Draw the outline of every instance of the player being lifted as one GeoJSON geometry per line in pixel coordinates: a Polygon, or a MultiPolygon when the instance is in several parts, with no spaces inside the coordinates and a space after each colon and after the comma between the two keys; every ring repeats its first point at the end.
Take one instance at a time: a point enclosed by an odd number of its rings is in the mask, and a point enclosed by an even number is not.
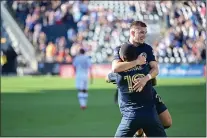
{"type": "MultiPolygon", "coordinates": [[[[172,125],[172,121],[171,116],[166,106],[163,102],[161,98],[157,93],[155,89],[154,88],[152,89],[153,95],[153,99],[154,97],[157,112],[164,128],[166,129],[168,128],[172,125]]],[[[109,73],[106,77],[106,82],[116,84],[117,77],[117,73],[114,73],[113,72],[109,73]]],[[[140,136],[144,135],[144,134],[142,129],[141,129],[134,135],[136,136],[140,136]]],[[[117,103],[118,97],[118,89],[117,88],[115,94],[114,98],[116,104],[117,103]]],[[[126,59],[130,57],[131,57],[131,56],[130,52],[126,52],[124,56],[125,56],[126,59]]],[[[155,86],[156,84],[156,79],[152,79],[152,85],[155,86]]],[[[124,62],[123,59],[122,61],[124,62]]],[[[120,59],[121,61],[121,58],[120,59]]]]}
{"type": "MultiPolygon", "coordinates": [[[[153,99],[154,97],[156,109],[162,124],[165,129],[169,128],[172,124],[172,120],[170,115],[166,106],[163,102],[161,98],[157,93],[155,89],[154,88],[152,89],[153,95],[153,99]],[[168,112],[166,117],[165,113],[166,115],[166,113],[164,112],[168,112]]],[[[112,72],[110,73],[106,76],[106,81],[107,83],[111,83],[116,84],[117,76],[117,74],[112,72]]],[[[134,136],[134,137],[138,137],[145,136],[145,135],[142,129],[139,129],[134,136]]],[[[116,104],[118,100],[118,89],[117,88],[115,94],[114,98],[116,104]]],[[[155,80],[151,82],[154,87],[156,84],[156,80],[155,80]]]]}
{"type": "MultiPolygon", "coordinates": [[[[153,96],[152,91],[152,83],[149,76],[149,72],[150,68],[148,64],[146,64],[146,61],[140,60],[141,62],[139,66],[136,66],[126,71],[120,72],[117,73],[117,83],[119,94],[119,100],[118,101],[120,109],[122,115],[122,119],[120,124],[115,135],[117,137],[133,137],[137,130],[143,128],[144,131],[148,137],[166,137],[166,134],[162,125],[158,117],[158,115],[155,108],[153,96]],[[143,78],[144,77],[148,77],[145,86],[142,87],[144,88],[135,89],[134,90],[133,85],[135,85],[139,79],[143,78]]],[[[137,47],[136,47],[131,44],[126,43],[122,45],[121,46],[120,53],[122,61],[131,61],[136,59],[137,57],[136,55],[138,51],[137,52],[137,47]],[[130,55],[128,59],[124,56],[123,56],[126,51],[131,54],[130,55]]],[[[143,58],[141,54],[139,57],[143,58]]]]}
{"type": "MultiPolygon", "coordinates": [[[[136,53],[135,55],[137,56],[141,54],[145,56],[147,60],[147,64],[150,68],[148,73],[150,74],[148,76],[149,78],[145,77],[138,79],[135,80],[131,89],[136,91],[139,90],[139,91],[143,89],[143,87],[147,87],[144,85],[150,80],[147,80],[152,77],[153,79],[158,73],[157,63],[156,62],[153,55],[151,46],[148,45],[144,43],[146,32],[146,24],[140,21],[135,21],[131,24],[130,29],[130,37],[128,42],[125,43],[132,44],[136,47],[136,53]]],[[[120,57],[119,54],[120,47],[117,47],[114,52],[115,58],[115,59],[112,64],[113,71],[116,72],[123,72],[139,65],[142,58],[141,57],[143,56],[139,56],[138,59],[128,62],[123,62],[120,57]]],[[[159,115],[160,117],[164,118],[165,122],[162,124],[165,126],[170,126],[171,124],[171,118],[169,113],[168,110],[166,110],[159,115]]]]}
{"type": "Polygon", "coordinates": [[[78,89],[78,98],[80,106],[81,109],[85,109],[87,108],[88,92],[88,75],[90,75],[91,82],[92,84],[93,78],[91,68],[92,63],[91,62],[90,58],[86,55],[85,56],[85,51],[84,49],[80,49],[79,55],[75,56],[74,61],[73,59],[73,64],[75,72],[76,86],[77,91],[78,89]]]}

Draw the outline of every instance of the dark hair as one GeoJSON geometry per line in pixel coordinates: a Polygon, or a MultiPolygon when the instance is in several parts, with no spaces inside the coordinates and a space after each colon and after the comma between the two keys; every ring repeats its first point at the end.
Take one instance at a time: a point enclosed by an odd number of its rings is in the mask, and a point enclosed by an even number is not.
{"type": "Polygon", "coordinates": [[[119,55],[122,56],[124,61],[132,61],[136,59],[137,58],[136,47],[132,44],[125,43],[123,44],[122,44],[120,48],[119,55]]]}
{"type": "Polygon", "coordinates": [[[85,51],[82,47],[79,52],[81,53],[79,54],[84,54],[85,52],[85,51]]]}
{"type": "Polygon", "coordinates": [[[140,21],[133,21],[130,25],[130,29],[133,27],[138,26],[143,27],[147,27],[147,26],[144,22],[140,21]]]}

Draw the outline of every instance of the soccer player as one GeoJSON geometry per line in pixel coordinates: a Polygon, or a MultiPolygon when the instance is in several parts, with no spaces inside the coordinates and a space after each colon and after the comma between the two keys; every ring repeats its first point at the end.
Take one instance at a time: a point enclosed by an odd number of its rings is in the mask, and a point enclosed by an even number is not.
{"type": "MultiPolygon", "coordinates": [[[[153,97],[155,101],[156,110],[159,116],[160,121],[161,119],[162,124],[165,129],[169,128],[172,124],[172,121],[171,116],[166,106],[159,95],[157,93],[155,89],[153,87],[152,91],[153,93],[153,97]]],[[[107,83],[111,83],[116,84],[117,76],[117,74],[112,72],[110,73],[106,76],[106,79],[105,77],[107,83]]],[[[142,129],[138,130],[134,136],[135,137],[140,137],[144,135],[144,133],[142,129]]],[[[116,104],[117,103],[118,97],[118,89],[117,88],[115,94],[114,98],[116,104]]],[[[151,82],[154,87],[156,84],[156,80],[155,80],[151,82]]]]}
{"type": "Polygon", "coordinates": [[[85,51],[84,49],[80,49],[79,55],[75,56],[74,61],[73,59],[73,64],[75,72],[76,86],[77,91],[78,89],[78,98],[80,106],[81,109],[85,109],[87,108],[88,92],[88,75],[90,75],[91,82],[92,84],[93,78],[91,68],[92,63],[91,62],[90,58],[86,55],[85,56],[85,51]]]}
{"type": "MultiPolygon", "coordinates": [[[[141,53],[146,56],[147,56],[147,61],[150,66],[150,72],[148,73],[152,74],[152,81],[154,77],[155,79],[156,74],[158,74],[157,62],[155,61],[155,57],[154,57],[152,48],[148,44],[144,43],[147,31],[146,27],[147,27],[145,23],[140,21],[135,21],[131,23],[130,28],[130,37],[128,41],[125,43],[132,44],[137,47],[138,53],[137,51],[137,56],[141,53]],[[141,51],[145,50],[148,49],[148,54],[147,52],[143,52],[141,51]]],[[[158,98],[156,98],[156,106],[159,116],[160,119],[162,123],[165,128],[169,128],[172,124],[172,121],[171,116],[168,110],[164,104],[161,103],[163,103],[160,96],[155,92],[157,91],[152,91],[156,93],[153,93],[153,95],[158,98]]],[[[136,60],[129,62],[123,62],[120,57],[119,54],[120,46],[116,48],[114,52],[115,56],[115,60],[113,62],[112,67],[114,71],[115,72],[119,72],[124,71],[136,66],[137,62],[137,60],[136,60]]],[[[141,80],[140,80],[140,82],[146,82],[141,80]]]]}
{"type": "MultiPolygon", "coordinates": [[[[134,120],[129,118],[133,115],[138,117],[136,108],[140,108],[139,111],[140,115],[145,113],[140,113],[140,110],[144,110],[148,107],[148,105],[152,104],[153,98],[151,79],[156,77],[158,73],[157,63],[153,54],[152,48],[144,42],[147,31],[146,24],[140,21],[134,21],[130,26],[130,38],[126,44],[132,44],[136,48],[130,52],[132,52],[131,54],[135,54],[138,58],[132,61],[123,62],[119,55],[120,47],[117,47],[114,52],[114,59],[112,63],[112,68],[113,72],[117,73],[121,76],[124,76],[117,80],[117,83],[119,91],[119,103],[121,112],[123,116],[120,124],[116,132],[116,136],[130,136],[134,133],[134,131],[138,130],[138,125],[133,124],[134,120]],[[143,56],[146,58],[146,64],[142,66],[137,65],[143,65],[139,63],[143,56]],[[132,92],[127,94],[126,93],[127,89],[124,83],[123,78],[125,78],[128,82],[128,92],[132,92]],[[127,115],[127,111],[128,112],[133,113],[127,115]],[[127,72],[132,75],[127,75],[126,71],[127,72]],[[136,51],[136,53],[133,53],[132,51],[136,51]],[[135,72],[128,72],[133,70],[135,72]],[[141,74],[140,71],[144,71],[141,74]],[[133,96],[136,97],[133,100],[133,96]],[[137,107],[136,105],[142,105],[137,107]],[[139,72],[139,74],[135,74],[139,72]]],[[[145,122],[148,126],[150,125],[150,131],[143,128],[147,136],[166,136],[165,132],[163,131],[163,127],[159,125],[158,115],[155,114],[156,110],[151,112],[152,116],[154,116],[154,120],[149,121],[151,118],[145,122]],[[154,122],[154,124],[151,124],[148,122],[154,122]],[[152,126],[154,127],[154,131],[152,130],[152,126]]],[[[143,118],[141,122],[145,120],[143,118]]],[[[151,108],[152,110],[155,108],[151,108]]],[[[149,115],[149,111],[147,114],[149,115]]]]}
{"type": "MultiPolygon", "coordinates": [[[[143,128],[143,129],[145,133],[148,137],[166,137],[166,134],[157,114],[154,102],[152,90],[152,83],[148,74],[149,72],[150,67],[145,62],[145,58],[141,57],[142,55],[138,58],[139,63],[138,66],[136,66],[128,70],[122,72],[118,72],[117,75],[117,83],[119,94],[118,100],[120,109],[122,115],[122,119],[120,124],[116,132],[115,137],[133,137],[137,130],[143,128]],[[144,77],[148,77],[148,81],[144,87],[140,89],[133,89],[133,85],[137,83],[137,79],[138,80],[144,77]]],[[[121,45],[120,54],[121,60],[129,62],[133,60],[136,60],[137,56],[136,57],[137,52],[138,52],[136,47],[131,44],[125,44],[121,45]],[[123,56],[121,56],[122,55],[127,55],[125,54],[121,54],[125,52],[131,53],[130,54],[131,59],[127,59],[123,56]]]]}

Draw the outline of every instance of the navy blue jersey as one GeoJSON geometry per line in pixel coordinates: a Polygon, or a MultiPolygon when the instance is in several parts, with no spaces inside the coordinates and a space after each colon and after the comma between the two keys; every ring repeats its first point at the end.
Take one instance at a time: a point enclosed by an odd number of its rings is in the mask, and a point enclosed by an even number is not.
{"type": "Polygon", "coordinates": [[[117,74],[112,72],[108,74],[108,82],[111,83],[116,84],[117,76],[117,74]]]}
{"type": "MultiPolygon", "coordinates": [[[[146,56],[147,63],[151,62],[152,61],[156,61],[155,58],[154,53],[153,55],[153,50],[151,46],[145,43],[142,44],[138,46],[137,47],[137,56],[141,54],[142,52],[144,56],[146,56]]],[[[122,46],[119,46],[114,49],[114,54],[113,52],[114,56],[114,59],[122,60],[121,59],[119,54],[120,48],[122,46]]]]}
{"type": "MultiPolygon", "coordinates": [[[[145,86],[141,92],[137,92],[133,90],[133,86],[136,82],[137,78],[140,78],[145,76],[149,73],[150,69],[149,62],[154,61],[155,61],[155,56],[154,58],[152,47],[144,43],[144,44],[141,45],[136,47],[137,56],[141,54],[141,53],[146,57],[147,61],[148,62],[144,65],[140,66],[138,65],[126,71],[117,73],[117,83],[119,94],[119,103],[121,111],[126,111],[139,109],[141,107],[154,105],[152,90],[152,81],[150,80],[147,82],[145,86]]],[[[114,51],[114,59],[121,60],[120,56],[119,55],[119,51],[121,46],[117,47],[116,47],[114,51]]]]}

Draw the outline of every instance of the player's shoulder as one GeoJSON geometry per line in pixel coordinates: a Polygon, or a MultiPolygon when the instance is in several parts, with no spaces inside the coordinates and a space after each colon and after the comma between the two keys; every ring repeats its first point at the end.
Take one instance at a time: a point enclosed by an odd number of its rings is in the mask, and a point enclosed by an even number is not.
{"type": "Polygon", "coordinates": [[[144,43],[144,46],[147,51],[149,50],[150,51],[154,50],[153,49],[151,45],[146,43],[144,43]]]}
{"type": "Polygon", "coordinates": [[[80,55],[75,55],[74,58],[74,60],[80,59],[80,55]]]}
{"type": "Polygon", "coordinates": [[[152,46],[150,44],[146,43],[144,43],[144,46],[148,48],[152,48],[152,46]]]}
{"type": "Polygon", "coordinates": [[[77,59],[78,55],[75,55],[73,58],[73,60],[77,59]]]}
{"type": "Polygon", "coordinates": [[[87,59],[87,55],[77,55],[73,58],[76,60],[83,60],[87,59]]]}
{"type": "Polygon", "coordinates": [[[82,60],[86,60],[90,59],[90,56],[88,55],[82,55],[81,58],[82,60]]]}

